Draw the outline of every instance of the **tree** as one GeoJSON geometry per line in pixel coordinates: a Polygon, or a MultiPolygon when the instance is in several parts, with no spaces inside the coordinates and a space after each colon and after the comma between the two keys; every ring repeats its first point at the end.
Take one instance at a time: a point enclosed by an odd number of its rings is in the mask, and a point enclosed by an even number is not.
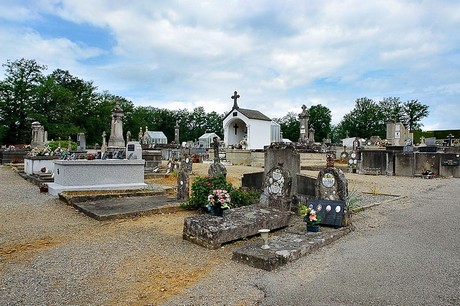
{"type": "Polygon", "coordinates": [[[347,134],[352,137],[357,136],[357,137],[368,138],[372,136],[379,136],[384,138],[386,133],[386,128],[383,115],[380,108],[373,100],[365,97],[356,100],[355,108],[349,113],[344,116],[338,127],[340,130],[339,134],[343,137],[347,134]]]}
{"type": "Polygon", "coordinates": [[[283,137],[295,142],[300,138],[300,125],[297,114],[293,112],[289,112],[288,114],[281,118],[276,118],[272,119],[277,123],[280,124],[280,127],[283,134],[283,137]]]}
{"type": "Polygon", "coordinates": [[[379,106],[381,110],[385,122],[389,121],[398,122],[404,122],[405,120],[405,113],[404,108],[401,101],[399,97],[387,97],[389,98],[384,98],[380,101],[379,102],[379,106]]]}
{"type": "Polygon", "coordinates": [[[332,132],[331,123],[332,117],[331,112],[328,108],[320,104],[316,105],[310,107],[309,111],[310,119],[309,118],[310,125],[315,131],[315,140],[320,141],[331,137],[331,130],[332,132]]]}
{"type": "Polygon", "coordinates": [[[43,65],[39,65],[36,61],[32,60],[21,59],[13,62],[8,60],[6,64],[2,64],[6,69],[6,78],[0,82],[0,122],[3,132],[3,143],[29,143],[31,138],[30,127],[32,120],[30,116],[34,111],[33,107],[37,98],[37,89],[44,79],[43,72],[47,67],[43,65]]]}
{"type": "Polygon", "coordinates": [[[421,104],[418,100],[411,100],[405,102],[403,106],[406,118],[405,123],[406,127],[408,127],[409,131],[413,131],[418,130],[424,125],[420,123],[421,119],[428,116],[429,112],[428,110],[429,106],[421,104]]]}

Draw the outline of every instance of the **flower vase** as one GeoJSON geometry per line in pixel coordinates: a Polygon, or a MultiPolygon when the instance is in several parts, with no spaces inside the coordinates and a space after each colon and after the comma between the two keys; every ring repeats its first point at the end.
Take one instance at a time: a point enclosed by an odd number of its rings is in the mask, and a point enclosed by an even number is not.
{"type": "Polygon", "coordinates": [[[218,206],[214,206],[212,207],[212,211],[215,216],[219,216],[222,217],[223,215],[223,209],[220,205],[218,206]]]}
{"type": "Polygon", "coordinates": [[[307,223],[307,232],[320,232],[320,226],[318,225],[308,225],[307,223]]]}

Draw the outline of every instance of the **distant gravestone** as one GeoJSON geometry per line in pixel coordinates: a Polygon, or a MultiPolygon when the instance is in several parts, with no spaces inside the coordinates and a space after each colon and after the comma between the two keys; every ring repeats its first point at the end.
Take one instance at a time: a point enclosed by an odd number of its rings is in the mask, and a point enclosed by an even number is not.
{"type": "Polygon", "coordinates": [[[319,172],[315,185],[315,191],[316,199],[307,201],[307,205],[312,206],[322,218],[321,224],[328,225],[338,226],[339,223],[344,226],[348,225],[348,209],[347,205],[348,189],[348,185],[347,180],[343,171],[334,167],[332,154],[327,157],[327,166],[319,172]]]}
{"type": "Polygon", "coordinates": [[[34,148],[43,148],[46,140],[45,139],[45,133],[44,128],[38,121],[34,121],[31,126],[32,130],[32,136],[31,147],[34,148]]]}
{"type": "Polygon", "coordinates": [[[77,151],[82,151],[86,150],[86,141],[85,134],[83,133],[78,133],[77,136],[77,151]]]}
{"type": "Polygon", "coordinates": [[[212,164],[210,166],[208,170],[208,175],[212,177],[215,176],[225,176],[226,178],[227,172],[227,171],[224,165],[220,162],[219,151],[219,145],[218,138],[214,136],[213,142],[214,156],[214,160],[212,164]]]}
{"type": "Polygon", "coordinates": [[[185,167],[181,167],[178,174],[177,179],[177,199],[184,200],[188,200],[189,198],[189,184],[190,182],[189,173],[185,167]]]}
{"type": "Polygon", "coordinates": [[[274,208],[286,211],[291,209],[290,205],[291,203],[290,191],[291,191],[292,178],[288,170],[283,168],[283,164],[281,163],[277,166],[272,168],[267,174],[264,179],[263,192],[260,199],[260,204],[268,206],[274,208]]]}
{"type": "Polygon", "coordinates": [[[137,141],[130,141],[127,143],[126,150],[126,155],[128,158],[129,159],[142,159],[142,148],[141,144],[137,141]]]}

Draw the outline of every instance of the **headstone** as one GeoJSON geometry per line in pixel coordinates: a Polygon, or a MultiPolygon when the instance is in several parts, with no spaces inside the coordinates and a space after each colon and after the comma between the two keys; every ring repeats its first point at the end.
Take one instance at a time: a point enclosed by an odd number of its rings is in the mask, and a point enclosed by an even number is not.
{"type": "Polygon", "coordinates": [[[45,140],[45,134],[44,127],[37,121],[36,121],[32,123],[32,136],[31,147],[34,148],[44,148],[45,140]]]}
{"type": "Polygon", "coordinates": [[[86,150],[86,141],[85,134],[83,133],[78,133],[77,136],[77,151],[82,151],[86,150]]]}
{"type": "Polygon", "coordinates": [[[130,141],[127,143],[126,150],[126,154],[128,157],[128,159],[142,159],[142,148],[141,144],[137,141],[130,141]]]}
{"type": "Polygon", "coordinates": [[[319,173],[317,178],[315,192],[317,200],[318,199],[339,200],[346,201],[348,194],[348,189],[347,180],[343,171],[333,166],[327,166],[326,168],[322,169],[319,173]]]}
{"type": "Polygon", "coordinates": [[[105,152],[106,154],[107,149],[106,134],[106,133],[107,132],[103,131],[102,135],[102,139],[101,152],[103,156],[104,154],[105,152]]]}
{"type": "Polygon", "coordinates": [[[122,119],[124,115],[123,111],[118,104],[112,111],[111,133],[109,138],[108,147],[125,147],[125,142],[123,138],[123,123],[122,119]]]}
{"type": "Polygon", "coordinates": [[[309,132],[309,134],[308,138],[310,142],[315,142],[315,131],[313,127],[310,127],[309,132]]]}
{"type": "Polygon", "coordinates": [[[290,192],[291,190],[292,178],[288,170],[283,168],[283,164],[281,163],[277,166],[272,168],[267,174],[264,180],[263,191],[260,200],[260,204],[282,210],[291,210],[290,204],[291,200],[290,192]]]}
{"type": "Polygon", "coordinates": [[[214,137],[212,145],[214,150],[214,160],[212,164],[210,166],[208,170],[208,175],[212,177],[213,176],[221,176],[221,175],[225,176],[227,175],[227,171],[224,165],[220,162],[219,151],[219,142],[217,137],[214,137]]]}
{"type": "MultiPolygon", "coordinates": [[[[289,172],[291,177],[295,178],[297,174],[300,174],[300,154],[296,149],[294,145],[287,143],[272,143],[266,150],[264,154],[264,167],[265,177],[268,173],[268,171],[282,163],[284,168],[289,172]]],[[[297,189],[297,180],[293,178],[291,189],[289,196],[290,197],[296,193],[297,189]]]]}
{"type": "Polygon", "coordinates": [[[309,130],[309,126],[308,128],[309,120],[309,113],[307,107],[304,105],[302,105],[302,112],[298,115],[300,124],[300,137],[299,142],[302,143],[307,143],[309,139],[309,134],[308,136],[309,130]]]}
{"type": "Polygon", "coordinates": [[[175,143],[178,144],[180,143],[179,136],[179,126],[178,121],[176,121],[175,130],[175,143]]]}
{"type": "MultiPolygon", "coordinates": [[[[349,211],[347,206],[348,188],[348,182],[342,170],[334,167],[332,155],[329,155],[327,161],[327,166],[319,172],[315,185],[315,194],[316,200],[322,200],[312,207],[322,214],[322,219],[321,224],[338,226],[337,223],[337,218],[341,219],[341,224],[344,226],[348,225],[348,215],[349,211]],[[331,220],[336,220],[333,222],[329,221],[331,220]]],[[[307,205],[314,205],[307,200],[307,205]]]]}
{"type": "Polygon", "coordinates": [[[189,187],[190,183],[190,179],[189,177],[191,170],[188,164],[189,163],[191,164],[190,158],[184,154],[182,154],[181,162],[177,179],[178,190],[177,191],[177,199],[186,200],[190,199],[189,198],[189,194],[190,190],[189,187]]]}

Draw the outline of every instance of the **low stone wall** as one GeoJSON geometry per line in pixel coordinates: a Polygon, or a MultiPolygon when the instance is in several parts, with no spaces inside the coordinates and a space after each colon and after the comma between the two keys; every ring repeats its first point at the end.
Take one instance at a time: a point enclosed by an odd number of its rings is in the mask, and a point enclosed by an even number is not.
{"type": "Polygon", "coordinates": [[[2,159],[1,161],[2,165],[6,165],[12,163],[23,163],[25,158],[29,152],[30,151],[15,150],[17,151],[3,151],[2,155],[2,159]]]}
{"type": "Polygon", "coordinates": [[[226,160],[230,162],[234,165],[243,165],[247,166],[251,165],[251,161],[252,159],[251,154],[252,156],[251,151],[247,150],[227,149],[226,152],[226,160]]]}

